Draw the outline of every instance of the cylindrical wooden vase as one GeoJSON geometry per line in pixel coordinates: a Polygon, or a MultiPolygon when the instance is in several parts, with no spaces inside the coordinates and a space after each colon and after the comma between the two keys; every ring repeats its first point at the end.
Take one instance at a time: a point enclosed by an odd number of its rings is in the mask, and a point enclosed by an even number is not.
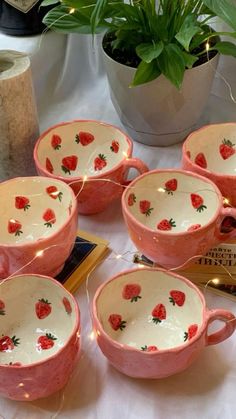
{"type": "Polygon", "coordinates": [[[0,50],[0,181],[13,177],[31,175],[35,173],[33,161],[33,149],[34,143],[39,133],[37,113],[31,74],[30,61],[26,55],[16,51],[6,50],[0,50]]]}

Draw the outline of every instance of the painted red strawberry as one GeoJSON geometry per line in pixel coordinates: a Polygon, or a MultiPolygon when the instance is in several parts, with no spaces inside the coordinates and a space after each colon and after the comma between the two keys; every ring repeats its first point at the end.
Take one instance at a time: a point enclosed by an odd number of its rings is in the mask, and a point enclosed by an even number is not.
{"type": "Polygon", "coordinates": [[[198,330],[198,326],[197,324],[193,324],[188,327],[188,332],[185,332],[184,335],[184,341],[192,339],[196,334],[198,330]]]}
{"type": "Polygon", "coordinates": [[[53,210],[48,208],[44,213],[42,217],[45,221],[44,225],[48,227],[52,227],[52,225],[56,222],[56,218],[55,214],[53,210]]]}
{"type": "Polygon", "coordinates": [[[54,345],[54,341],[58,339],[50,333],[46,333],[46,335],[43,335],[38,338],[37,342],[37,346],[39,350],[44,350],[51,349],[54,345]]]}
{"type": "Polygon", "coordinates": [[[78,159],[79,158],[75,155],[70,155],[72,156],[67,156],[62,159],[62,164],[61,168],[64,172],[66,174],[68,173],[70,176],[71,172],[71,171],[75,171],[77,167],[78,159]]]}
{"type": "Polygon", "coordinates": [[[101,170],[107,165],[106,158],[106,156],[102,154],[99,154],[98,157],[95,158],[94,163],[94,168],[96,171],[101,170]]]}
{"type": "Polygon", "coordinates": [[[175,221],[171,218],[170,220],[164,219],[160,221],[157,225],[157,229],[165,231],[170,230],[173,228],[171,227],[176,227],[176,225],[175,221]]]}
{"type": "Polygon", "coordinates": [[[198,153],[196,156],[194,161],[196,165],[200,166],[200,167],[205,169],[206,167],[207,169],[207,162],[204,154],[202,153],[198,153]]]}
{"type": "Polygon", "coordinates": [[[46,168],[48,172],[52,174],[54,170],[53,166],[49,158],[46,158],[46,168]]]}
{"type": "Polygon", "coordinates": [[[195,208],[198,212],[202,212],[203,210],[207,208],[204,204],[204,200],[203,199],[200,195],[196,194],[191,194],[191,201],[193,208],[195,208]]]}
{"type": "Polygon", "coordinates": [[[21,223],[19,221],[12,219],[11,218],[8,222],[8,233],[11,234],[15,234],[15,236],[21,236],[19,235],[23,233],[23,231],[21,230],[22,226],[21,223]]]}
{"type": "Polygon", "coordinates": [[[147,352],[151,352],[156,351],[159,349],[154,345],[150,346],[144,345],[146,346],[141,347],[141,350],[147,352]]]}
{"type": "Polygon", "coordinates": [[[194,224],[190,226],[187,230],[189,232],[191,232],[199,229],[200,227],[201,229],[201,224],[194,224]]]}
{"type": "Polygon", "coordinates": [[[174,305],[177,304],[179,306],[183,306],[185,301],[185,296],[184,292],[176,290],[171,290],[170,293],[169,301],[174,305]]]}
{"type": "Polygon", "coordinates": [[[122,297],[127,300],[131,300],[131,302],[136,302],[139,301],[137,300],[142,298],[139,294],[141,293],[141,289],[140,285],[136,284],[128,284],[124,286],[122,293],[122,297]]]}
{"type": "Polygon", "coordinates": [[[135,202],[136,204],[136,197],[134,193],[130,193],[128,197],[128,204],[129,206],[133,206],[134,204],[135,202]]]}
{"type": "Polygon", "coordinates": [[[82,131],[78,133],[80,134],[76,134],[76,140],[75,138],[76,143],[81,143],[82,146],[86,146],[93,142],[95,138],[94,135],[88,132],[82,132],[82,131]]]}
{"type": "Polygon", "coordinates": [[[116,331],[120,329],[122,331],[126,326],[126,321],[122,320],[122,316],[118,314],[111,314],[108,319],[109,322],[112,328],[116,331]]]}
{"type": "Polygon", "coordinates": [[[60,202],[61,202],[63,194],[62,192],[58,191],[57,187],[52,185],[52,186],[47,187],[46,190],[47,193],[51,198],[56,199],[58,198],[60,202]]]}
{"type": "Polygon", "coordinates": [[[67,313],[67,314],[71,314],[72,312],[72,308],[70,302],[67,297],[63,297],[63,300],[62,301],[64,306],[67,313]]]}
{"type": "Polygon", "coordinates": [[[61,147],[61,143],[62,141],[60,136],[56,134],[53,134],[52,138],[51,139],[51,146],[52,146],[54,150],[59,150],[61,147]]]}
{"type": "Polygon", "coordinates": [[[115,153],[118,153],[119,149],[119,142],[117,141],[112,141],[112,143],[110,147],[111,151],[115,153]]]}
{"type": "Polygon", "coordinates": [[[36,314],[39,319],[43,319],[47,317],[48,317],[52,310],[51,305],[51,303],[46,299],[42,299],[44,298],[40,299],[39,299],[37,303],[35,305],[35,310],[36,314]]]}
{"type": "Polygon", "coordinates": [[[15,207],[18,209],[24,209],[24,211],[25,211],[30,208],[30,206],[29,202],[30,202],[28,198],[23,196],[18,196],[16,197],[15,198],[15,207]]]}
{"type": "Polygon", "coordinates": [[[15,346],[19,345],[20,341],[20,339],[15,337],[14,335],[11,339],[9,336],[4,336],[0,338],[0,352],[10,351],[14,349],[15,346]]]}
{"type": "Polygon", "coordinates": [[[157,324],[161,322],[161,321],[166,319],[166,310],[164,305],[163,304],[159,304],[155,306],[155,307],[152,311],[152,321],[157,324]]]}
{"type": "Polygon", "coordinates": [[[139,206],[140,210],[141,213],[147,215],[145,216],[150,216],[150,215],[153,210],[153,208],[151,208],[151,204],[150,201],[146,200],[143,200],[139,202],[139,206]]]}
{"type": "Polygon", "coordinates": [[[173,192],[176,191],[177,187],[177,179],[173,178],[174,179],[171,179],[165,183],[165,188],[164,188],[167,193],[173,195],[173,192]]]}
{"type": "Polygon", "coordinates": [[[5,304],[1,299],[0,302],[0,315],[5,315],[5,304]]]}
{"type": "Polygon", "coordinates": [[[219,148],[219,150],[221,157],[225,160],[229,158],[230,157],[235,154],[235,149],[232,147],[236,146],[230,140],[224,139],[222,142],[222,143],[219,148]]]}

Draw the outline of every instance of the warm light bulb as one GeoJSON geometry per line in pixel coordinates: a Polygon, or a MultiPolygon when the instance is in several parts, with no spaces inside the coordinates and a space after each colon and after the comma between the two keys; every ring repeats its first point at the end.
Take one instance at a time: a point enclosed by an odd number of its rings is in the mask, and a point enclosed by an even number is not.
{"type": "Polygon", "coordinates": [[[228,198],[224,198],[223,201],[224,204],[229,205],[230,203],[230,202],[228,198]]]}
{"type": "Polygon", "coordinates": [[[24,386],[24,382],[23,384],[22,382],[18,384],[18,387],[23,387],[24,386]]]}
{"type": "Polygon", "coordinates": [[[143,269],[141,268],[145,268],[145,265],[141,264],[138,264],[138,268],[143,269]]]}
{"type": "Polygon", "coordinates": [[[207,41],[206,46],[206,51],[208,52],[210,48],[210,45],[207,41]]]}
{"type": "Polygon", "coordinates": [[[36,252],[36,257],[41,257],[43,255],[44,251],[42,250],[38,250],[40,251],[36,252]]]}
{"type": "Polygon", "coordinates": [[[75,12],[75,8],[71,8],[69,12],[69,14],[73,14],[75,12]]]}
{"type": "Polygon", "coordinates": [[[83,182],[86,182],[88,178],[88,176],[86,174],[83,178],[83,182]]]}
{"type": "Polygon", "coordinates": [[[221,281],[217,278],[215,278],[211,281],[216,285],[218,285],[220,282],[221,281]]]}
{"type": "Polygon", "coordinates": [[[128,159],[128,154],[124,151],[123,150],[123,154],[126,159],[128,159]]]}
{"type": "Polygon", "coordinates": [[[94,334],[93,330],[89,335],[90,340],[92,340],[93,341],[95,337],[94,334]]]}
{"type": "Polygon", "coordinates": [[[121,254],[117,254],[116,257],[116,259],[119,259],[123,256],[121,254]]]}
{"type": "Polygon", "coordinates": [[[160,188],[157,189],[158,192],[165,192],[165,189],[160,187],[160,188]]]}

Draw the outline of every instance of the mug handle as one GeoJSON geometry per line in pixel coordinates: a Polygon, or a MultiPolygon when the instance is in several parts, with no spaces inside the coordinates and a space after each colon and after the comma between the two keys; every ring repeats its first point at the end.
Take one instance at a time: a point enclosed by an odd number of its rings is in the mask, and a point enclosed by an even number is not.
{"type": "Polygon", "coordinates": [[[227,217],[231,217],[235,219],[236,222],[236,208],[228,207],[224,208],[223,206],[220,211],[220,215],[218,221],[218,227],[217,225],[216,235],[220,243],[222,242],[226,242],[229,240],[236,238],[236,228],[233,228],[233,230],[229,232],[223,233],[221,231],[222,224],[225,218],[227,217]]]}
{"type": "Polygon", "coordinates": [[[227,310],[219,309],[214,309],[216,310],[212,310],[208,311],[207,328],[210,323],[216,320],[220,320],[226,324],[219,330],[218,331],[206,336],[206,345],[212,345],[217,344],[223,341],[232,335],[236,328],[236,319],[234,315],[234,314],[227,310]]]}
{"type": "MultiPolygon", "coordinates": [[[[135,168],[140,174],[142,174],[149,171],[149,169],[143,161],[137,158],[127,158],[126,160],[125,158],[124,165],[125,169],[135,168]]],[[[128,180],[123,182],[122,186],[128,186],[132,181],[133,180],[128,180]]]]}

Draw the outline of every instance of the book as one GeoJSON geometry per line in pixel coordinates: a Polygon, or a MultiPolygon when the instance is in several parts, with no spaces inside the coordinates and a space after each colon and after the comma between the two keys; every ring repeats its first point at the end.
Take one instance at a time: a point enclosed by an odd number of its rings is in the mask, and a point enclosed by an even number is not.
{"type": "Polygon", "coordinates": [[[81,284],[86,278],[89,272],[102,260],[107,256],[110,251],[109,247],[109,242],[104,239],[81,230],[78,230],[76,239],[74,247],[69,257],[66,261],[63,270],[55,277],[70,293],[75,293],[81,284]]]}
{"type": "MultiPolygon", "coordinates": [[[[222,244],[209,250],[207,254],[198,259],[194,264],[187,268],[173,271],[187,278],[201,288],[204,288],[217,294],[231,299],[236,301],[236,242],[228,244],[222,244]]],[[[144,264],[148,266],[159,267],[143,255],[139,256],[137,253],[134,257],[134,263],[144,264]]]]}

